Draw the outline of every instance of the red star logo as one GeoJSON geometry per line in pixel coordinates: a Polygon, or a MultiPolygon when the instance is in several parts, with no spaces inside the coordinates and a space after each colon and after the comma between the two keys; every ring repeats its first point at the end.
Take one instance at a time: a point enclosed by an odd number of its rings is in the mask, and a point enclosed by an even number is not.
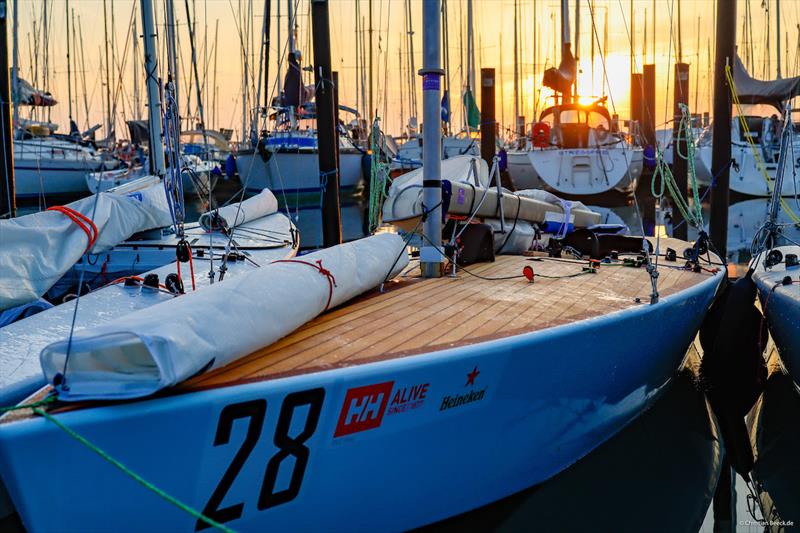
{"type": "Polygon", "coordinates": [[[471,372],[467,374],[467,381],[465,385],[465,387],[470,385],[474,385],[474,382],[476,378],[480,373],[477,368],[477,365],[471,372]]]}

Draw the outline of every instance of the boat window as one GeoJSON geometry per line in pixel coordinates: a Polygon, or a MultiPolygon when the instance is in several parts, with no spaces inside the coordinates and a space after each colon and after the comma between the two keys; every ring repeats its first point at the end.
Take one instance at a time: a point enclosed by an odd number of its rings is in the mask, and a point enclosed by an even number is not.
{"type": "Polygon", "coordinates": [[[588,117],[587,119],[587,123],[590,128],[596,128],[601,126],[607,130],[609,130],[610,126],[608,118],[601,113],[596,111],[588,110],[587,113],[588,117]]]}
{"type": "MultiPolygon", "coordinates": [[[[562,110],[559,115],[559,119],[561,124],[574,123],[579,123],[579,111],[574,109],[568,109],[566,110],[562,110]]],[[[585,115],[583,118],[585,119],[585,115]]]]}

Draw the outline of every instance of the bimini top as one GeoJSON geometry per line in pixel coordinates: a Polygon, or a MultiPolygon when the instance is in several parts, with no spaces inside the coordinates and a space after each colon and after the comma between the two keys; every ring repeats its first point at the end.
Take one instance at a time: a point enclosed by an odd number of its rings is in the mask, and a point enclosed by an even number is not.
{"type": "Polygon", "coordinates": [[[733,69],[734,84],[741,102],[747,104],[769,104],[780,110],[783,102],[800,95],[800,77],[796,77],[769,81],[758,80],[750,76],[737,54],[733,69]]]}

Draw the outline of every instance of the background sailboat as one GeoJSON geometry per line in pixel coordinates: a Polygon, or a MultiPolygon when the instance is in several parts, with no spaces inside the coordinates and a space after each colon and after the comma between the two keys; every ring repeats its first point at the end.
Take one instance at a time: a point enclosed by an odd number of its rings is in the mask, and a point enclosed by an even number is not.
{"type": "MultiPolygon", "coordinates": [[[[520,150],[510,150],[508,155],[510,176],[517,189],[544,188],[558,193],[574,195],[591,195],[613,190],[628,193],[633,191],[643,167],[642,149],[630,143],[624,134],[618,130],[605,104],[606,98],[600,98],[588,104],[581,103],[576,92],[577,61],[572,52],[569,21],[568,0],[561,0],[562,29],[562,59],[558,68],[551,68],[544,72],[543,84],[556,92],[555,104],[544,109],[532,129],[532,145],[520,150]]],[[[576,43],[580,41],[576,24],[576,43]]],[[[576,6],[576,16],[579,16],[579,2],[576,6]]]]}

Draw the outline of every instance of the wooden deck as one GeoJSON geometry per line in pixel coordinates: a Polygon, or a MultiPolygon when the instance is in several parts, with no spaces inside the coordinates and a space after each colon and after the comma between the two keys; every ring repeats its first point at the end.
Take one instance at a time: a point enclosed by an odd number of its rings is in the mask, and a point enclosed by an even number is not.
{"type": "MultiPolygon", "coordinates": [[[[602,265],[597,273],[563,277],[579,273],[588,262],[582,263],[517,256],[499,256],[496,261],[467,267],[469,272],[485,278],[515,278],[509,279],[481,279],[460,269],[457,278],[422,279],[412,274],[400,281],[388,283],[386,293],[374,291],[341,307],[323,314],[278,342],[225,367],[197,377],[179,386],[175,392],[217,387],[393,358],[464,345],[560,325],[649,303],[651,288],[650,279],[645,269],[611,265],[602,265]],[[532,266],[537,277],[533,284],[521,275],[525,265],[532,266]],[[550,279],[538,276],[557,276],[561,279],[550,279]]],[[[711,276],[709,272],[695,273],[675,268],[684,262],[670,263],[661,259],[658,283],[659,294],[664,297],[690,287],[711,276]]],[[[686,244],[662,238],[662,250],[669,246],[681,251],[686,244]]]]}

